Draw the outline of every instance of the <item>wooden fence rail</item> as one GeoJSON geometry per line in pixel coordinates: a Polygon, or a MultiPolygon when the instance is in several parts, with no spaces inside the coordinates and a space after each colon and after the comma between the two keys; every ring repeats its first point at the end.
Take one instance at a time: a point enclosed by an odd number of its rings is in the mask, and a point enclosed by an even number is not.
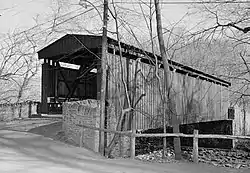
{"type": "MultiPolygon", "coordinates": [[[[135,141],[135,138],[138,137],[186,137],[193,138],[193,161],[196,163],[198,163],[198,139],[201,138],[207,138],[226,139],[237,139],[250,140],[250,136],[243,136],[225,135],[207,134],[200,134],[199,135],[198,130],[194,130],[194,133],[192,134],[175,133],[171,133],[147,134],[143,134],[133,133],[130,131],[119,131],[107,129],[99,128],[91,126],[80,124],[76,125],[79,127],[106,132],[118,134],[123,135],[130,136],[131,140],[131,141],[135,141]]],[[[134,144],[130,146],[130,150],[131,156],[130,156],[133,160],[135,157],[135,142],[132,143],[134,144]]]]}
{"type": "Polygon", "coordinates": [[[119,131],[107,129],[99,128],[95,127],[82,124],[77,124],[78,127],[86,128],[90,129],[95,130],[106,132],[117,134],[129,136],[131,136],[132,132],[128,131],[119,131]]]}
{"type": "MultiPolygon", "coordinates": [[[[192,138],[195,136],[192,134],[174,133],[168,133],[164,134],[161,133],[157,134],[136,134],[136,137],[188,137],[192,138]]],[[[198,134],[198,138],[209,138],[226,139],[249,139],[250,141],[250,136],[240,136],[228,135],[224,135],[208,134],[198,134]]]]}

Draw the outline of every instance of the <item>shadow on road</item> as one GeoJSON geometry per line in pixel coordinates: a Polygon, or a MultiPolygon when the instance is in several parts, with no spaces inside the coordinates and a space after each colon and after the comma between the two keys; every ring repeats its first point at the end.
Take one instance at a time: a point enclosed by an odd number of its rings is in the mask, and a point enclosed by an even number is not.
{"type": "MultiPolygon", "coordinates": [[[[235,170],[224,168],[218,168],[200,164],[198,165],[188,163],[163,164],[149,163],[145,163],[138,161],[125,160],[125,159],[114,160],[106,159],[98,154],[84,148],[80,148],[72,146],[50,139],[50,137],[60,131],[61,131],[61,123],[59,122],[43,127],[38,127],[29,131],[33,133],[2,130],[0,132],[0,145],[2,149],[0,149],[0,162],[14,162],[24,166],[32,168],[44,168],[49,165],[66,168],[71,168],[75,170],[94,173],[99,172],[128,172],[132,173],[147,172],[183,173],[230,173],[243,172],[243,170],[235,170]],[[36,134],[41,134],[45,136],[38,135],[36,134]]],[[[247,169],[245,173],[250,172],[247,169]]]]}
{"type": "MultiPolygon", "coordinates": [[[[83,148],[78,148],[71,146],[65,145],[59,142],[44,138],[44,137],[28,133],[23,132],[9,131],[4,130],[0,132],[0,142],[1,148],[11,149],[11,152],[4,153],[1,157],[1,161],[17,161],[21,164],[28,164],[31,162],[36,162],[49,163],[55,165],[60,165],[80,170],[100,172],[114,172],[118,171],[139,172],[159,172],[154,169],[148,168],[146,169],[135,163],[140,161],[136,161],[132,164],[125,163],[120,161],[109,160],[95,153],[83,148]],[[11,153],[15,158],[10,157],[11,153]],[[18,156],[21,160],[16,160],[18,156]],[[4,159],[4,154],[5,155],[7,159],[4,159]]],[[[42,166],[41,164],[36,166],[42,166]]]]}

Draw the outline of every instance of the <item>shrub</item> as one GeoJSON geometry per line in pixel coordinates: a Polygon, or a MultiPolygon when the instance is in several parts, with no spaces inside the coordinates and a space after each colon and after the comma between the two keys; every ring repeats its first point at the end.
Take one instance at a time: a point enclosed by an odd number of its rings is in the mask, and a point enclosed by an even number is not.
{"type": "Polygon", "coordinates": [[[250,152],[250,140],[240,140],[238,141],[237,142],[235,148],[241,150],[248,152],[250,152]]]}

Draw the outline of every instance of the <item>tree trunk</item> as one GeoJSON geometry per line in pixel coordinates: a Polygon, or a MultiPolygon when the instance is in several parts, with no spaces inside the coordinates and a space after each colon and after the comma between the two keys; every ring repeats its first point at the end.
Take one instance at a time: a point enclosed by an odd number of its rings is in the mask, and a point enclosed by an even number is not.
{"type": "MultiPolygon", "coordinates": [[[[168,107],[170,110],[169,99],[169,94],[171,86],[170,83],[170,72],[167,54],[165,48],[162,30],[161,13],[160,7],[159,0],[155,0],[156,21],[157,23],[157,30],[159,45],[162,59],[164,68],[164,72],[165,90],[165,103],[167,104],[166,107],[168,107]]],[[[175,158],[176,160],[180,160],[181,159],[181,155],[180,138],[174,138],[174,144],[175,158]]],[[[177,115],[175,113],[171,113],[172,118],[173,132],[175,133],[179,133],[179,124],[177,119],[177,115]]],[[[164,141],[164,145],[166,145],[166,138],[164,141]]],[[[164,120],[165,122],[165,118],[164,116],[164,120]]],[[[164,129],[166,128],[165,126],[164,129]]]]}

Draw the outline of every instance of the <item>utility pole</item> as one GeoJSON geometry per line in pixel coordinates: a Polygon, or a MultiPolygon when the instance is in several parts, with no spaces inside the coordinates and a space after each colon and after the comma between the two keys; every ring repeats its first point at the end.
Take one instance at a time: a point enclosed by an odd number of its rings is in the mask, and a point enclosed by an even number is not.
{"type": "MultiPolygon", "coordinates": [[[[155,2],[156,21],[157,25],[157,32],[160,50],[164,68],[164,78],[165,84],[164,91],[165,89],[164,96],[165,100],[163,104],[164,106],[164,115],[163,119],[164,123],[164,133],[166,133],[166,129],[165,131],[166,126],[165,109],[167,108],[171,109],[169,103],[169,94],[171,86],[170,81],[170,70],[168,60],[168,56],[166,52],[163,36],[162,27],[161,14],[161,10],[159,2],[159,0],[154,0],[155,2]]],[[[181,155],[180,138],[174,138],[174,144],[175,158],[176,160],[180,160],[181,159],[181,155]]],[[[178,116],[174,114],[176,113],[171,113],[172,119],[173,132],[175,133],[179,133],[179,125],[177,117],[178,116]]],[[[163,142],[164,144],[164,149],[165,151],[166,143],[166,139],[165,137],[163,142]]]]}
{"type": "MultiPolygon", "coordinates": [[[[107,70],[106,66],[107,52],[107,45],[108,47],[107,40],[107,32],[108,14],[108,0],[104,0],[104,4],[103,19],[103,26],[102,41],[102,45],[101,64],[101,87],[100,106],[100,128],[104,128],[105,114],[105,107],[106,89],[106,82],[107,70]]],[[[100,131],[99,132],[99,152],[104,155],[105,154],[104,143],[104,132],[100,131]]]]}

